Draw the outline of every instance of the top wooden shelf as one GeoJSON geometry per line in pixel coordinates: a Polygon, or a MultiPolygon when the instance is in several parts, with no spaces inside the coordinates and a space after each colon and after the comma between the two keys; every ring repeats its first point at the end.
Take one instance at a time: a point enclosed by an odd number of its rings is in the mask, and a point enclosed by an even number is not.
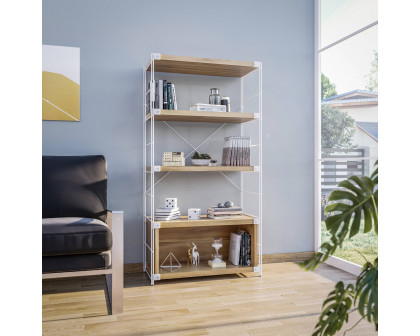
{"type": "MultiPolygon", "coordinates": [[[[160,54],[160,59],[154,59],[154,71],[156,72],[177,73],[212,76],[233,77],[242,77],[259,68],[252,61],[239,61],[192,57],[166,55],[160,54]]],[[[150,63],[146,71],[151,71],[151,67],[150,63]]]]}

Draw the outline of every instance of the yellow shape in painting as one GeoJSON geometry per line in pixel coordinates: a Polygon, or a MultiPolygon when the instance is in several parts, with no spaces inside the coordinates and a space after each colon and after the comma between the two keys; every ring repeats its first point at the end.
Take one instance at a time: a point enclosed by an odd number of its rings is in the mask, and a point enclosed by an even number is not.
{"type": "Polygon", "coordinates": [[[55,120],[76,121],[80,121],[80,85],[61,74],[45,71],[43,71],[42,82],[42,120],[55,120]]]}

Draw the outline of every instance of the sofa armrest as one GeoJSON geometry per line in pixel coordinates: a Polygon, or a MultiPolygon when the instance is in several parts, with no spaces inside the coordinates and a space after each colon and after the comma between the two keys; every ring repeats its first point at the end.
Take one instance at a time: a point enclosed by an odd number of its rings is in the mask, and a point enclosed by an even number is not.
{"type": "Polygon", "coordinates": [[[123,276],[123,266],[124,262],[123,257],[124,248],[123,239],[124,241],[123,232],[123,211],[108,211],[107,216],[107,223],[112,232],[113,240],[113,244],[111,250],[111,255],[112,279],[107,276],[108,293],[111,293],[112,307],[112,314],[118,314],[123,312],[123,287],[124,283],[123,276]]]}

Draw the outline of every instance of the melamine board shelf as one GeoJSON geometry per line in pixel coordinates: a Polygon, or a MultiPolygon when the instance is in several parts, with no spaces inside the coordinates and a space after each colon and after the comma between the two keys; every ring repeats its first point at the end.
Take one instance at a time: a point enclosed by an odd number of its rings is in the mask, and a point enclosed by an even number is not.
{"type": "Polygon", "coordinates": [[[188,265],[181,263],[182,267],[175,271],[171,272],[161,269],[159,271],[161,280],[167,279],[182,278],[193,277],[218,275],[235,274],[255,272],[252,266],[236,266],[227,261],[226,262],[226,268],[213,268],[205,264],[208,260],[200,262],[199,266],[188,265]]]}
{"type": "MultiPolygon", "coordinates": [[[[242,214],[241,216],[229,219],[214,219],[208,218],[204,215],[201,216],[201,219],[197,220],[188,220],[188,216],[181,216],[181,218],[177,220],[165,221],[155,221],[155,223],[160,223],[160,229],[170,228],[191,227],[219,226],[234,225],[247,225],[254,224],[254,216],[242,214]]],[[[150,217],[146,217],[147,222],[150,222],[150,217]]]]}
{"type": "MultiPolygon", "coordinates": [[[[154,166],[159,167],[158,171],[165,172],[252,172],[257,171],[254,166],[154,166]]],[[[150,165],[146,168],[148,172],[151,170],[150,165]]]]}
{"type": "MultiPolygon", "coordinates": [[[[242,77],[259,68],[253,61],[242,61],[207,58],[192,57],[158,54],[158,57],[154,59],[154,71],[157,72],[176,73],[211,76],[234,77],[242,77]]],[[[151,64],[149,63],[146,71],[151,71],[151,64]]]]}
{"type": "MultiPolygon", "coordinates": [[[[155,121],[170,121],[193,122],[202,122],[225,123],[243,123],[255,120],[257,119],[253,113],[231,112],[206,112],[202,111],[180,110],[169,110],[161,109],[158,114],[154,114],[155,121]]],[[[151,117],[151,113],[146,114],[146,120],[149,120],[151,117]]]]}

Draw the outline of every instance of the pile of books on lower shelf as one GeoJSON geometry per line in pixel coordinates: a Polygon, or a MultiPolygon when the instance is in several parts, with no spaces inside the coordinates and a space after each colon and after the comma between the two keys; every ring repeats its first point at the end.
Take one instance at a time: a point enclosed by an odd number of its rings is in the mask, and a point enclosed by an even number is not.
{"type": "Polygon", "coordinates": [[[236,206],[228,208],[220,208],[216,206],[212,206],[207,209],[207,214],[208,218],[216,219],[230,219],[239,218],[242,214],[242,208],[240,207],[236,207],[236,206]]]}
{"type": "Polygon", "coordinates": [[[228,136],[230,137],[225,137],[225,141],[223,150],[222,161],[222,166],[250,166],[250,154],[251,138],[247,136],[228,136]]]}
{"type": "Polygon", "coordinates": [[[154,220],[157,221],[166,221],[178,219],[180,218],[180,212],[179,207],[175,207],[177,208],[159,208],[155,209],[155,213],[154,220]]]}
{"type": "Polygon", "coordinates": [[[231,233],[230,238],[229,261],[234,265],[247,266],[251,266],[251,235],[247,231],[243,230],[239,230],[231,233]]]}

